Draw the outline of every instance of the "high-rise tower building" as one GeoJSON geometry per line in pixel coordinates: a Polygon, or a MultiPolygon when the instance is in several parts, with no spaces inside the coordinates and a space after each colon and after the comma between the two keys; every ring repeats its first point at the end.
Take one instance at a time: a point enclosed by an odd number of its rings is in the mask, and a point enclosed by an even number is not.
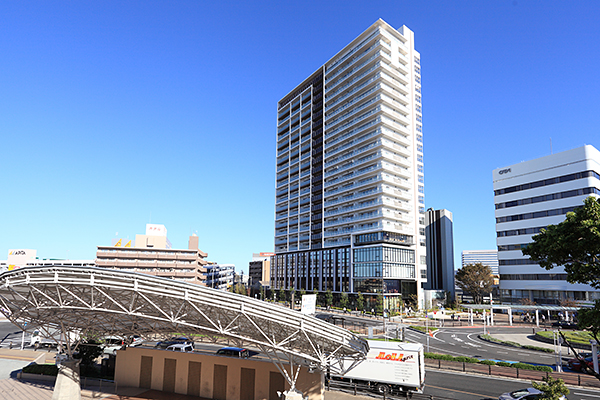
{"type": "Polygon", "coordinates": [[[425,253],[423,148],[420,56],[414,46],[414,34],[404,25],[398,31],[382,20],[378,20],[278,102],[277,141],[275,240],[275,254],[271,267],[271,283],[273,288],[298,289],[340,292],[387,293],[401,293],[406,296],[417,295],[426,276],[425,253]]]}
{"type": "Polygon", "coordinates": [[[566,281],[567,276],[562,266],[546,271],[521,253],[521,249],[531,242],[533,236],[551,224],[555,225],[563,221],[567,213],[583,205],[584,199],[589,196],[600,197],[600,152],[592,146],[587,145],[578,148],[494,170],[493,177],[499,270],[502,301],[506,303],[516,303],[528,300],[540,304],[559,304],[566,299],[587,302],[600,298],[600,291],[584,284],[571,284],[566,281]]]}

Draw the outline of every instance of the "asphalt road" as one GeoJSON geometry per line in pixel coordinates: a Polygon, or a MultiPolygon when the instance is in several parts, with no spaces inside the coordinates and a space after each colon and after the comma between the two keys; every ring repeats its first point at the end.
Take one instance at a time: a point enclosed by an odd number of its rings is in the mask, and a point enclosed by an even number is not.
{"type": "MultiPolygon", "coordinates": [[[[463,400],[480,400],[497,399],[500,394],[531,386],[531,382],[525,381],[510,380],[501,378],[469,375],[459,373],[430,370],[426,370],[425,389],[423,393],[452,399],[463,400]]],[[[576,388],[570,388],[570,394],[567,396],[569,400],[596,400],[600,399],[600,391],[576,388]]]]}

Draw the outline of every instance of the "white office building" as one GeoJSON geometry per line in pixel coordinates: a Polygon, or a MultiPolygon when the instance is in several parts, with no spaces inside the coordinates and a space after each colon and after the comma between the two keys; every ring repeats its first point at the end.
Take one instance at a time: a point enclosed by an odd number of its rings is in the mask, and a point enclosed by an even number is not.
{"type": "Polygon", "coordinates": [[[539,304],[559,304],[562,298],[585,302],[600,298],[600,292],[588,285],[567,283],[564,269],[560,267],[549,270],[543,269],[522,254],[521,249],[532,241],[532,237],[550,224],[557,224],[563,221],[566,213],[582,205],[585,198],[589,196],[600,196],[600,152],[592,146],[588,145],[582,147],[494,170],[493,175],[497,240],[501,294],[503,303],[515,303],[524,298],[529,299],[539,304]]]}
{"type": "Polygon", "coordinates": [[[422,276],[426,277],[425,255],[423,145],[420,55],[414,48],[414,33],[404,26],[397,30],[382,20],[378,20],[278,102],[275,238],[275,255],[271,267],[271,285],[276,288],[345,292],[416,294],[420,292],[422,276]]]}
{"type": "Polygon", "coordinates": [[[461,263],[462,267],[463,267],[469,264],[475,264],[480,263],[488,266],[492,269],[492,274],[496,276],[499,274],[498,263],[498,250],[466,250],[461,252],[461,263]]]}

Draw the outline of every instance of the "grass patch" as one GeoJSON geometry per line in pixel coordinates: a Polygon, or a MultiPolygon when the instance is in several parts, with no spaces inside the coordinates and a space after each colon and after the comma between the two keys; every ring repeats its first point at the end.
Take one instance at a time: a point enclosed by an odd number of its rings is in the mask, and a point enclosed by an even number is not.
{"type": "MultiPolygon", "coordinates": [[[[419,326],[411,325],[410,328],[417,330],[424,333],[428,333],[427,328],[424,326],[419,326]]],[[[434,332],[438,330],[439,330],[439,328],[429,327],[428,329],[434,332]]]]}
{"type": "Polygon", "coordinates": [[[454,356],[444,354],[432,353],[425,352],[424,354],[425,358],[434,359],[438,359],[448,361],[452,361],[470,363],[476,363],[493,366],[493,365],[516,368],[520,369],[533,370],[548,372],[553,372],[552,368],[548,366],[533,365],[524,363],[519,363],[497,362],[490,360],[481,360],[474,358],[463,356],[454,357],[454,356]]]}
{"type": "MultiPolygon", "coordinates": [[[[562,333],[569,342],[574,343],[581,344],[585,344],[589,345],[589,341],[594,339],[590,332],[584,331],[562,331],[562,333]]],[[[553,339],[553,331],[541,331],[536,333],[541,336],[549,339],[553,339]]]]}
{"type": "Polygon", "coordinates": [[[554,353],[554,350],[548,348],[529,345],[522,345],[518,343],[510,341],[505,341],[498,339],[486,334],[487,335],[480,335],[480,338],[494,343],[503,344],[519,348],[545,352],[550,353],[554,353]]]}

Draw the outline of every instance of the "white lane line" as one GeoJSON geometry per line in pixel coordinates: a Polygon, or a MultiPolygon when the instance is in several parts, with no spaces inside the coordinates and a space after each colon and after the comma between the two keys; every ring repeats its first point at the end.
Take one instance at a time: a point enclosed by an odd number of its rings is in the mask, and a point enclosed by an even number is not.
{"type": "Polygon", "coordinates": [[[580,393],[574,392],[575,395],[582,396],[588,396],[593,397],[600,398],[600,395],[594,395],[586,393],[580,393]]]}
{"type": "Polygon", "coordinates": [[[508,354],[508,352],[498,351],[496,352],[503,354],[508,354]]]}
{"type": "Polygon", "coordinates": [[[517,353],[518,355],[523,356],[531,356],[529,354],[521,353],[517,353]]]}

